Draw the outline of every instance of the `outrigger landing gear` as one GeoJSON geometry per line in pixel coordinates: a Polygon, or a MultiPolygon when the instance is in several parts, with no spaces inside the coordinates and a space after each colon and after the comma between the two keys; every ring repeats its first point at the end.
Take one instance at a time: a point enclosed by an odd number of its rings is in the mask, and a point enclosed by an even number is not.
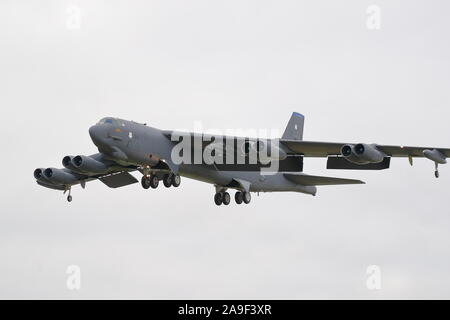
{"type": "Polygon", "coordinates": [[[435,162],[435,177],[438,178],[439,178],[438,164],[439,163],[435,162]]]}
{"type": "Polygon", "coordinates": [[[70,202],[74,199],[73,198],[71,195],[71,187],[66,187],[65,191],[64,189],[64,194],[68,191],[69,193],[67,197],[67,201],[70,202]]]}

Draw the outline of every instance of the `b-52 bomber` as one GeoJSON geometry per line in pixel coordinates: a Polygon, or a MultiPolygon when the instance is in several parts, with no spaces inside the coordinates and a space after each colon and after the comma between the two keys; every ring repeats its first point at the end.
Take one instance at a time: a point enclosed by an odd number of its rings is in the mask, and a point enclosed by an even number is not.
{"type": "Polygon", "coordinates": [[[161,180],[165,187],[179,187],[182,176],[212,184],[215,188],[214,201],[216,205],[230,205],[231,197],[227,190],[235,189],[234,199],[237,204],[250,203],[251,193],[288,191],[316,195],[318,186],[329,185],[364,184],[361,180],[303,174],[303,160],[309,157],[327,157],[327,169],[366,170],[381,170],[389,168],[391,157],[407,157],[412,166],[413,158],[424,157],[435,163],[435,177],[439,177],[438,164],[446,164],[446,158],[450,156],[450,149],[431,147],[414,147],[356,143],[303,141],[304,116],[294,111],[281,138],[277,139],[266,139],[194,133],[169,130],[162,130],[139,123],[112,117],[104,118],[89,128],[89,135],[100,152],[92,155],[65,156],[62,160],[63,168],[39,168],[34,171],[34,177],[39,185],[48,188],[68,192],[67,201],[72,201],[71,188],[79,183],[84,190],[87,182],[98,179],[112,189],[139,182],[130,172],[139,171],[142,175],[141,184],[144,189],[157,188],[161,180]]]}

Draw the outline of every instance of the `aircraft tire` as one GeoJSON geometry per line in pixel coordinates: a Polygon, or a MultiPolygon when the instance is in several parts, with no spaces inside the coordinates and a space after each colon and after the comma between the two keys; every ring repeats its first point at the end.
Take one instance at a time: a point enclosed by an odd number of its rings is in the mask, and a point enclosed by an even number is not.
{"type": "Polygon", "coordinates": [[[150,187],[154,189],[156,189],[157,188],[159,184],[159,180],[157,176],[155,175],[151,175],[149,179],[150,181],[150,187]]]}
{"type": "Polygon", "coordinates": [[[73,200],[72,196],[70,195],[67,196],[67,201],[70,202],[73,200]]]}
{"type": "Polygon", "coordinates": [[[181,183],[181,179],[180,175],[177,174],[173,176],[172,179],[172,186],[175,187],[179,187],[181,183]]]}
{"type": "Polygon", "coordinates": [[[214,197],[214,201],[217,206],[220,206],[222,203],[222,194],[218,192],[219,193],[216,193],[214,197]]]}
{"type": "Polygon", "coordinates": [[[235,194],[235,202],[238,204],[242,204],[243,200],[243,193],[239,191],[238,190],[235,194]]]}
{"type": "Polygon", "coordinates": [[[143,176],[141,180],[141,184],[144,189],[148,189],[150,186],[150,181],[149,177],[143,176]]]}
{"type": "Polygon", "coordinates": [[[229,193],[228,192],[224,192],[222,196],[222,201],[224,205],[229,205],[231,201],[231,198],[229,193]]]}
{"type": "Polygon", "coordinates": [[[163,183],[166,188],[168,188],[173,185],[172,184],[173,179],[172,174],[168,174],[164,175],[163,179],[163,183]]]}
{"type": "Polygon", "coordinates": [[[243,202],[246,204],[250,203],[251,199],[251,195],[250,192],[245,191],[244,193],[243,191],[243,202]]]}

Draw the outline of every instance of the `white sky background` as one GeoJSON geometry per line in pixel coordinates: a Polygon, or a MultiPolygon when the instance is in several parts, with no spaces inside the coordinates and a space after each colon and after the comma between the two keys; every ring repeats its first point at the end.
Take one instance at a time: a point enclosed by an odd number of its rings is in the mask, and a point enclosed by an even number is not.
{"type": "Polygon", "coordinates": [[[450,214],[449,209],[450,168],[441,165],[441,179],[434,179],[432,162],[421,159],[411,168],[406,159],[393,159],[390,170],[379,172],[326,171],[326,159],[305,159],[306,173],[363,179],[368,185],[320,187],[317,197],[294,193],[255,194],[250,205],[215,207],[212,186],[184,178],[179,189],[144,190],[137,184],[113,190],[97,181],[73,190],[74,201],[69,204],[60,192],[39,187],[31,176],[36,167],[60,166],[63,156],[97,152],[88,135],[88,127],[106,115],[141,121],[162,129],[181,128],[192,129],[195,121],[201,121],[205,129],[284,129],[293,110],[306,114],[305,139],[314,140],[449,147],[450,89],[449,1],[246,1],[0,1],[0,105],[2,148],[2,176],[0,218],[0,298],[253,298],[258,299],[309,298],[450,298],[450,214]],[[366,288],[366,267],[379,264],[382,272],[382,290],[371,291],[366,288]],[[81,291],[69,291],[66,287],[66,268],[71,264],[81,266],[81,291]],[[381,30],[366,29],[366,8],[373,3],[381,7],[381,30]],[[70,29],[66,26],[70,4],[81,8],[80,29],[70,29]]]}

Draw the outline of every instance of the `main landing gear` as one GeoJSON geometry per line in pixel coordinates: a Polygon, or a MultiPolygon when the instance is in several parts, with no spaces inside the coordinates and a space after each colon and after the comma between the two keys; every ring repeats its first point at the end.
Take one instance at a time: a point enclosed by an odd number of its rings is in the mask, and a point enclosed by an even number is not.
{"type": "MultiPolygon", "coordinates": [[[[154,189],[158,187],[160,178],[155,174],[151,174],[149,175],[143,175],[143,176],[141,180],[141,184],[144,189],[149,189],[150,187],[154,189]]],[[[181,179],[179,175],[170,173],[171,174],[165,174],[162,179],[165,187],[169,187],[171,186],[178,187],[181,183],[181,179]]]]}
{"type": "Polygon", "coordinates": [[[180,176],[178,174],[176,175],[172,173],[168,174],[164,174],[163,179],[162,178],[164,186],[168,188],[172,186],[175,187],[179,187],[181,180],[180,176]]]}
{"type": "MultiPolygon", "coordinates": [[[[220,206],[221,204],[228,205],[230,204],[231,200],[230,194],[224,190],[222,190],[215,193],[214,197],[214,201],[216,205],[220,206]]],[[[236,204],[240,204],[244,203],[246,204],[250,203],[251,199],[251,195],[250,192],[244,191],[237,191],[235,194],[235,200],[236,204]]]]}

